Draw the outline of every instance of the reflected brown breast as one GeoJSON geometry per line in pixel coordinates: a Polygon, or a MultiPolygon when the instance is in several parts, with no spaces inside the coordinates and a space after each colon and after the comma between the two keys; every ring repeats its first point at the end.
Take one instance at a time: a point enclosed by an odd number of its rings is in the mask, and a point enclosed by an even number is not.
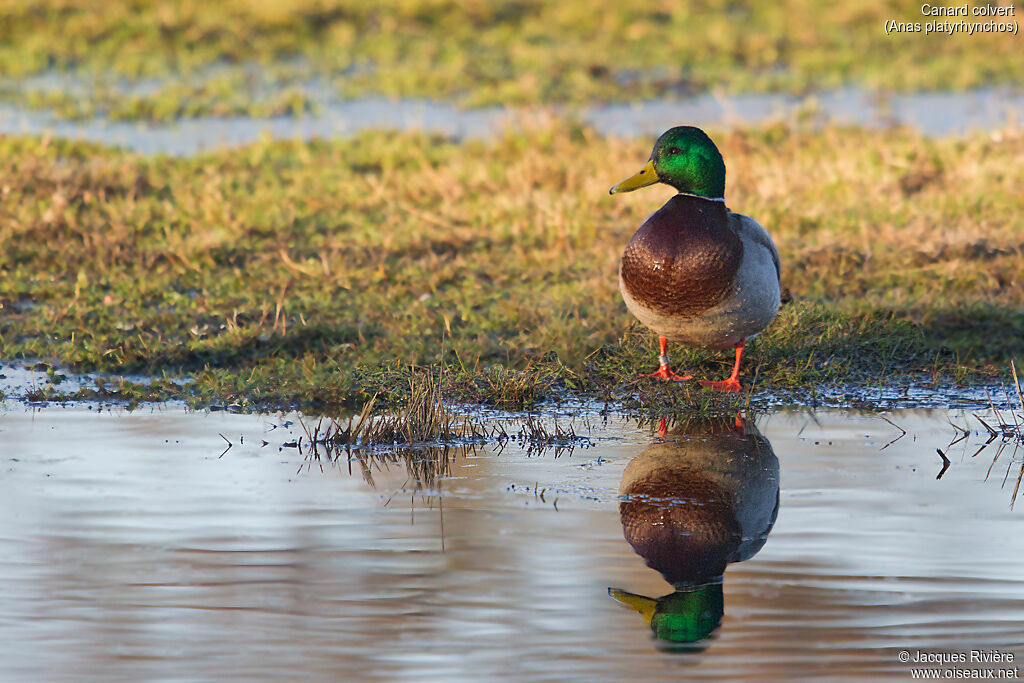
{"type": "Polygon", "coordinates": [[[742,259],[743,247],[739,238],[729,227],[728,211],[723,204],[678,194],[644,222],[628,243],[622,259],[621,274],[623,284],[630,296],[646,307],[664,315],[676,317],[695,317],[719,303],[731,293],[733,280],[742,259]]]}
{"type": "Polygon", "coordinates": [[[624,537],[649,566],[659,572],[672,584],[697,583],[723,574],[729,557],[742,541],[739,523],[736,519],[733,496],[699,470],[681,464],[676,468],[664,468],[633,484],[623,491],[626,497],[619,506],[624,537]]]}

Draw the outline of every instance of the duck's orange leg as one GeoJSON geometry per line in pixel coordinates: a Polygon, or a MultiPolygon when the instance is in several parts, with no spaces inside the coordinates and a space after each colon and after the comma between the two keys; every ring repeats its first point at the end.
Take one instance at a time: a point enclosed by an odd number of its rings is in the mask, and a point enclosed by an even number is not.
{"type": "Polygon", "coordinates": [[[742,387],[738,379],[742,356],[745,344],[743,339],[735,347],[735,363],[731,376],[725,380],[719,381],[714,381],[702,380],[700,385],[713,390],[728,393],[733,393],[742,391],[742,387]]]}
{"type": "Polygon", "coordinates": [[[742,417],[740,412],[738,411],[734,420],[734,431],[740,436],[746,436],[745,424],[746,420],[742,417]]]}
{"type": "Polygon", "coordinates": [[[691,380],[693,376],[682,376],[678,375],[671,370],[669,364],[669,358],[667,354],[667,338],[659,335],[660,354],[659,359],[660,365],[658,370],[652,373],[638,375],[641,377],[656,377],[664,380],[683,381],[691,380]]]}

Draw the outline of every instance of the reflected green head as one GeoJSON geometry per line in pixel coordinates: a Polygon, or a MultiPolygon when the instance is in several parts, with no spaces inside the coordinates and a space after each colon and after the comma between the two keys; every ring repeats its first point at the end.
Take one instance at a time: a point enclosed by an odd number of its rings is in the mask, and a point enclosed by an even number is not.
{"type": "Polygon", "coordinates": [[[651,627],[656,638],[667,643],[694,643],[708,637],[718,626],[724,614],[724,601],[721,583],[715,583],[688,590],[680,590],[658,599],[656,608],[651,620],[651,627]]]}

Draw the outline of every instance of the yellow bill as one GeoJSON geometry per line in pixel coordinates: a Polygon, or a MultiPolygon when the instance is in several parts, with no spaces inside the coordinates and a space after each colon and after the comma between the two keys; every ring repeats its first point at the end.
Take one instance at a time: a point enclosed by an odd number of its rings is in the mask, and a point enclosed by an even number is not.
{"type": "Polygon", "coordinates": [[[627,606],[641,614],[649,625],[655,613],[658,602],[654,599],[639,595],[630,593],[617,588],[609,588],[608,592],[611,597],[621,604],[627,606]]]}
{"type": "Polygon", "coordinates": [[[609,190],[609,194],[612,194],[631,191],[659,182],[659,179],[655,170],[653,161],[648,161],[648,163],[637,173],[614,186],[609,190]]]}

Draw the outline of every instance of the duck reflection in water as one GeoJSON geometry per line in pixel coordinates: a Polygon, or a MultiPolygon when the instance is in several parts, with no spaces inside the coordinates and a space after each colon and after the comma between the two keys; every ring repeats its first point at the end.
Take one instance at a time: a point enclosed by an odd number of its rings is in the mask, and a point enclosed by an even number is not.
{"type": "Polygon", "coordinates": [[[724,611],[722,583],[726,565],[752,558],[763,546],[777,516],[779,501],[779,463],[768,441],[747,421],[738,416],[734,418],[693,421],[668,429],[663,420],[658,433],[664,441],[652,445],[627,465],[620,486],[620,516],[625,538],[641,557],[675,587],[675,591],[656,599],[610,587],[610,596],[640,613],[648,622],[661,649],[691,649],[719,627],[724,611]]]}

